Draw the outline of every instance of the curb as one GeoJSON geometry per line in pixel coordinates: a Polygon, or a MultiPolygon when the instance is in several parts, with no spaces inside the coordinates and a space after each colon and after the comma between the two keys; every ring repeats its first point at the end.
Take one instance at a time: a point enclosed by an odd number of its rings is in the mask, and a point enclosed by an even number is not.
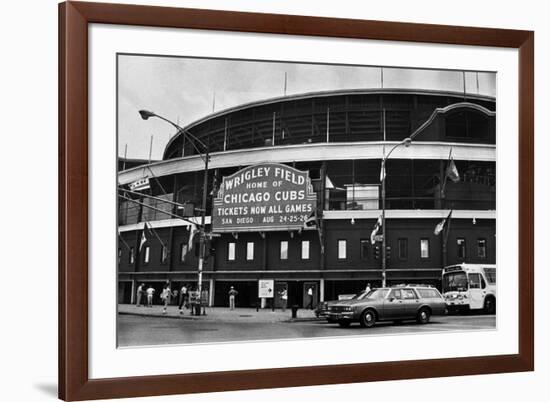
{"type": "Polygon", "coordinates": [[[169,315],[157,314],[147,314],[128,312],[118,312],[119,315],[125,315],[140,316],[147,317],[162,318],[181,319],[192,320],[196,320],[199,319],[195,317],[182,315],[178,316],[169,315]]]}
{"type": "MultiPolygon", "coordinates": [[[[176,316],[172,315],[168,315],[149,313],[137,313],[131,312],[119,311],[118,314],[121,315],[126,315],[147,317],[160,318],[166,318],[175,319],[182,320],[180,319],[189,320],[201,320],[201,318],[195,316],[185,315],[176,316]]],[[[285,319],[283,320],[269,321],[269,323],[275,323],[279,322],[284,323],[290,323],[309,322],[322,321],[322,318],[312,317],[307,318],[285,319]]],[[[239,322],[239,320],[225,320],[221,319],[213,322],[221,322],[226,323],[239,322]]]]}
{"type": "Polygon", "coordinates": [[[310,322],[323,321],[323,319],[321,318],[314,317],[310,317],[308,318],[302,318],[290,319],[282,321],[283,322],[288,322],[292,323],[293,322],[310,322]]]}

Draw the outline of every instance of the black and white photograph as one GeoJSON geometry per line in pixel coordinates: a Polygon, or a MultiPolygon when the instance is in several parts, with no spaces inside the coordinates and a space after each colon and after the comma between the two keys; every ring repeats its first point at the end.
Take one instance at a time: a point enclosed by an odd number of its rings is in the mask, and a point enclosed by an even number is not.
{"type": "Polygon", "coordinates": [[[118,53],[117,58],[117,203],[117,327],[117,347],[128,347],[359,336],[376,336],[493,330],[497,328],[496,197],[496,72],[443,70],[381,66],[324,64],[118,53]]]}

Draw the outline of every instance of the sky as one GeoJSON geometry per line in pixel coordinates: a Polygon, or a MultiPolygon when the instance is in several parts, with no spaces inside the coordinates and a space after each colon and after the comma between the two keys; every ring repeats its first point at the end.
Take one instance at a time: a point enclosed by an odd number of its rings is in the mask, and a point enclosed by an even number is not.
{"type": "MultiPolygon", "coordinates": [[[[118,96],[119,130],[118,134],[119,156],[124,157],[125,151],[128,158],[149,158],[151,136],[154,136],[151,151],[153,161],[161,159],[166,144],[176,131],[174,127],[159,119],[142,120],[138,112],[142,109],[150,110],[182,126],[186,125],[215,112],[249,102],[284,96],[285,72],[287,77],[286,94],[291,95],[310,92],[343,89],[357,89],[382,88],[381,67],[288,63],[218,59],[130,55],[118,55],[118,96]]],[[[383,88],[401,88],[463,91],[463,71],[406,69],[383,67],[383,88]]],[[[496,74],[485,72],[465,72],[466,92],[495,96],[496,88],[496,74]]]]}

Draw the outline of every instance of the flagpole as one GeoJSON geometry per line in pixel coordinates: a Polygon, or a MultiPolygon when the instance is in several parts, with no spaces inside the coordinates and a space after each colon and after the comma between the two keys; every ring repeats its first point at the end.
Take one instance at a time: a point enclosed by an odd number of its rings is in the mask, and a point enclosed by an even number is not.
{"type": "Polygon", "coordinates": [[[450,159],[451,161],[452,153],[452,148],[451,146],[449,154],[447,167],[445,169],[445,173],[442,187],[441,192],[442,198],[446,197],[445,196],[445,192],[446,184],[448,176],[448,166],[450,159]]]}
{"type": "MultiPolygon", "coordinates": [[[[386,268],[387,264],[386,255],[386,196],[386,174],[385,165],[386,159],[385,148],[385,144],[384,142],[383,150],[382,171],[383,176],[381,182],[382,190],[381,188],[382,196],[382,257],[382,287],[386,287],[386,268]]],[[[384,141],[386,141],[386,112],[383,108],[383,131],[384,141]]]]}
{"type": "Polygon", "coordinates": [[[124,157],[122,171],[126,170],[125,169],[127,156],[127,144],[125,144],[125,148],[124,157]]]}
{"type": "Polygon", "coordinates": [[[118,235],[119,239],[126,247],[129,251],[131,251],[131,247],[128,245],[126,241],[125,242],[121,235],[119,231],[118,235]]]}
{"type": "Polygon", "coordinates": [[[163,247],[167,249],[167,248],[166,244],[162,241],[155,229],[151,225],[146,222],[145,223],[147,226],[153,233],[159,242],[163,247]]]}
{"type": "Polygon", "coordinates": [[[442,253],[443,267],[447,267],[447,242],[451,224],[452,216],[452,210],[451,210],[448,216],[447,221],[449,222],[446,222],[447,226],[445,229],[444,237],[442,247],[442,253]]]}
{"type": "Polygon", "coordinates": [[[153,138],[153,135],[151,135],[150,140],[149,158],[148,162],[150,166],[151,163],[152,153],[153,138]]]}

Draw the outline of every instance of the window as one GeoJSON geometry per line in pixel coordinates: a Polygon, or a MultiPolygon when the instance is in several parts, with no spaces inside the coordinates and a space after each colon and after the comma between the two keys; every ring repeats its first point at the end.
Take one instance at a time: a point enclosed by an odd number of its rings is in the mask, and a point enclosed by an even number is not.
{"type": "Polygon", "coordinates": [[[134,247],[132,247],[130,248],[129,259],[129,263],[132,264],[134,263],[134,247]]]}
{"type": "Polygon", "coordinates": [[[429,258],[429,240],[427,239],[421,239],[420,242],[420,257],[424,259],[429,258]]]}
{"type": "Polygon", "coordinates": [[[370,245],[370,240],[365,239],[361,239],[360,242],[360,256],[361,260],[366,260],[368,257],[368,253],[370,245]]]}
{"type": "Polygon", "coordinates": [[[161,263],[165,263],[167,259],[167,249],[163,244],[161,247],[160,261],[161,263]]]}
{"type": "Polygon", "coordinates": [[[236,242],[229,242],[228,245],[228,250],[227,259],[230,261],[234,261],[236,256],[235,253],[236,242]]]}
{"type": "Polygon", "coordinates": [[[180,248],[180,262],[183,263],[185,262],[187,253],[188,253],[188,244],[186,243],[181,243],[180,248]]]}
{"type": "Polygon", "coordinates": [[[118,248],[118,264],[122,263],[121,262],[122,253],[122,249],[120,248],[118,248]]]}
{"type": "Polygon", "coordinates": [[[144,255],[143,262],[145,263],[149,263],[150,251],[150,247],[148,246],[146,246],[144,251],[144,255]]]}
{"type": "Polygon", "coordinates": [[[417,291],[422,298],[441,298],[441,297],[435,289],[417,289],[417,291]]]}
{"type": "Polygon", "coordinates": [[[247,248],[246,259],[249,261],[254,260],[254,242],[247,242],[247,248]]]}
{"type": "Polygon", "coordinates": [[[416,296],[413,290],[411,289],[403,289],[402,292],[403,299],[416,299],[416,296]]]}
{"type": "Polygon", "coordinates": [[[342,260],[347,258],[347,240],[338,240],[338,259],[342,260]]]}
{"type": "Polygon", "coordinates": [[[483,271],[487,280],[489,283],[490,284],[495,284],[496,282],[496,268],[483,268],[483,271]]]}
{"type": "Polygon", "coordinates": [[[392,289],[392,290],[389,296],[390,299],[401,299],[401,290],[399,289],[392,289]]]}
{"type": "Polygon", "coordinates": [[[308,260],[310,257],[310,243],[308,240],[304,240],[301,244],[301,258],[304,260],[308,260]]]}
{"type": "Polygon", "coordinates": [[[476,273],[472,273],[474,274],[468,274],[469,286],[470,289],[481,289],[481,283],[480,274],[476,273]]]}
{"type": "Polygon", "coordinates": [[[461,259],[465,259],[466,257],[466,243],[464,238],[457,238],[457,258],[461,259]]]}
{"type": "Polygon", "coordinates": [[[399,259],[404,260],[408,259],[408,239],[404,238],[400,238],[402,239],[398,239],[398,253],[399,259]]]}
{"type": "Polygon", "coordinates": [[[485,289],[487,285],[485,280],[484,280],[483,276],[480,276],[481,282],[481,288],[484,289],[485,289]]]}
{"type": "Polygon", "coordinates": [[[484,239],[478,239],[477,242],[477,256],[480,258],[485,258],[487,257],[486,250],[486,240],[484,239]]]}
{"type": "Polygon", "coordinates": [[[288,258],[288,241],[280,241],[280,259],[283,260],[287,260],[288,258]]]}

